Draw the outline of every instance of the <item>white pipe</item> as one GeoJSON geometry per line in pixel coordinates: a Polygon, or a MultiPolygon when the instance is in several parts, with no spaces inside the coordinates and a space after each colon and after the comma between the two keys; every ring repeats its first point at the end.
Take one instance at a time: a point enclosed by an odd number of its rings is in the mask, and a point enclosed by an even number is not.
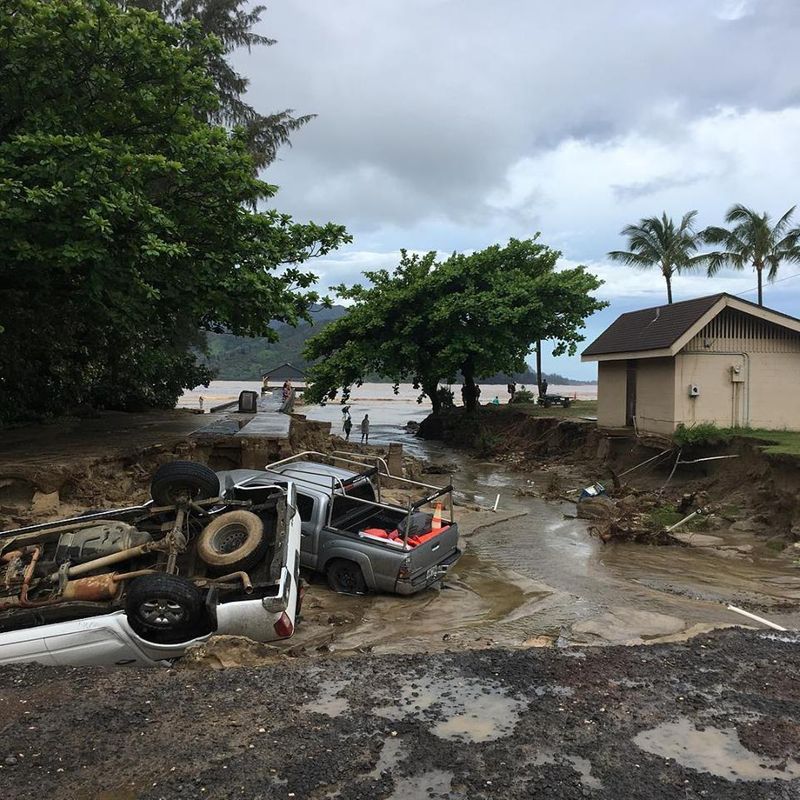
{"type": "Polygon", "coordinates": [[[499,503],[500,495],[498,492],[492,511],[497,511],[497,510],[499,503]]]}
{"type": "Polygon", "coordinates": [[[734,612],[742,615],[776,630],[785,632],[787,629],[777,624],[735,606],[731,605],[727,605],[727,609],[734,612]]]}
{"type": "Polygon", "coordinates": [[[690,520],[697,515],[700,511],[695,511],[690,514],[682,519],[678,522],[666,528],[666,532],[671,532],[690,520]]]}

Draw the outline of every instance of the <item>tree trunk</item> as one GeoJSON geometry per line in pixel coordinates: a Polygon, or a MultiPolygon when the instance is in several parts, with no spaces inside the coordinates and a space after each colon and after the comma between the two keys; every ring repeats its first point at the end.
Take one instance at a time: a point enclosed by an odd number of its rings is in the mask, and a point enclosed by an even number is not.
{"type": "Polygon", "coordinates": [[[422,386],[423,390],[430,400],[432,408],[432,414],[437,417],[441,411],[441,404],[438,392],[438,383],[424,383],[423,381],[422,386]]]}
{"type": "Polygon", "coordinates": [[[763,266],[759,265],[755,265],[757,273],[758,291],[758,305],[763,307],[763,266]]]}
{"type": "Polygon", "coordinates": [[[466,412],[470,414],[475,414],[477,407],[477,395],[474,377],[474,365],[470,356],[464,364],[461,371],[464,378],[464,383],[466,388],[465,397],[465,404],[466,412]]]}
{"type": "Polygon", "coordinates": [[[672,293],[671,278],[671,274],[665,273],[665,278],[667,286],[667,292],[668,304],[672,304],[673,300],[672,293]]]}
{"type": "Polygon", "coordinates": [[[541,396],[542,394],[542,381],[541,358],[541,340],[537,340],[536,351],[536,371],[537,385],[538,395],[541,396]]]}

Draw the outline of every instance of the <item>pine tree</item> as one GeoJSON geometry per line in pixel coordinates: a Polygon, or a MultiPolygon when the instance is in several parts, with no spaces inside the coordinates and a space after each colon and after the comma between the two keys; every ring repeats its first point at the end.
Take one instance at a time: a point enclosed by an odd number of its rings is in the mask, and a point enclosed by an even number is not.
{"type": "Polygon", "coordinates": [[[205,33],[216,36],[222,44],[223,52],[210,58],[209,71],[215,81],[220,99],[220,108],[212,117],[212,121],[230,125],[239,125],[245,130],[249,148],[257,168],[261,168],[273,162],[280,146],[290,144],[290,135],[309,121],[314,115],[295,116],[292,108],[265,115],[261,114],[244,100],[250,80],[235,71],[226,57],[238,47],[273,46],[277,41],[252,31],[267,7],[260,5],[248,8],[246,0],[116,0],[124,9],[139,8],[157,13],[168,22],[176,25],[191,20],[197,20],[205,33]]]}

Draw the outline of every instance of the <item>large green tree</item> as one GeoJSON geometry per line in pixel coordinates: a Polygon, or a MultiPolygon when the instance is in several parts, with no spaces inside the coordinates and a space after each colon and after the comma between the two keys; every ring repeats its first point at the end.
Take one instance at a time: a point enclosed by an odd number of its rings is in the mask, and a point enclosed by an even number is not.
{"type": "Polygon", "coordinates": [[[506,246],[495,245],[471,254],[455,254],[438,263],[434,252],[421,257],[404,253],[396,270],[367,272],[369,286],[336,287],[340,295],[352,303],[348,315],[332,323],[307,343],[306,356],[319,361],[309,372],[312,399],[334,396],[339,388],[346,388],[374,372],[395,380],[414,380],[431,399],[437,413],[436,389],[440,381],[452,381],[459,373],[464,379],[467,408],[472,412],[477,404],[476,381],[481,376],[522,371],[533,343],[540,339],[553,341],[554,355],[575,352],[586,317],[606,304],[591,296],[601,282],[582,267],[556,271],[559,253],[534,239],[522,241],[511,239],[506,246]]]}
{"type": "Polygon", "coordinates": [[[264,167],[274,160],[280,145],[290,144],[290,135],[309,121],[314,115],[295,116],[292,108],[265,114],[258,111],[245,100],[249,79],[237,72],[230,63],[230,55],[235,49],[274,45],[276,41],[253,31],[267,7],[260,5],[253,5],[246,0],[116,0],[125,9],[140,8],[157,13],[168,22],[179,26],[189,21],[197,21],[203,32],[217,38],[222,47],[207,54],[207,67],[217,89],[219,100],[218,106],[210,111],[210,119],[226,124],[241,126],[256,167],[264,167]]]}
{"type": "Polygon", "coordinates": [[[255,204],[276,190],[257,179],[243,132],[208,123],[205,118],[219,107],[219,99],[207,67],[210,55],[221,52],[218,41],[206,37],[197,22],[176,27],[141,9],[122,10],[108,0],[9,0],[0,7],[0,407],[0,420],[87,403],[99,407],[127,408],[172,405],[181,389],[208,380],[210,373],[198,366],[189,350],[201,329],[275,338],[270,319],[295,323],[317,297],[310,289],[316,277],[303,269],[303,262],[336,246],[348,237],[339,225],[298,224],[279,212],[255,213],[255,204]]]}
{"type": "Polygon", "coordinates": [[[751,265],[757,274],[758,290],[758,306],[763,305],[763,275],[765,271],[770,282],[775,280],[781,262],[800,263],[800,228],[790,228],[794,207],[790,208],[774,225],[767,212],[761,213],[737,203],[728,210],[725,219],[732,227],[711,226],[702,231],[704,241],[719,248],[706,255],[709,276],[714,276],[724,265],[740,270],[751,265]]]}
{"type": "Polygon", "coordinates": [[[612,251],[607,254],[612,260],[643,270],[656,269],[660,271],[666,282],[668,304],[672,303],[672,280],[674,276],[697,265],[702,258],[696,254],[702,240],[695,229],[696,210],[685,214],[677,225],[664,211],[661,217],[642,218],[638,224],[625,226],[620,234],[628,239],[628,251],[612,251]]]}

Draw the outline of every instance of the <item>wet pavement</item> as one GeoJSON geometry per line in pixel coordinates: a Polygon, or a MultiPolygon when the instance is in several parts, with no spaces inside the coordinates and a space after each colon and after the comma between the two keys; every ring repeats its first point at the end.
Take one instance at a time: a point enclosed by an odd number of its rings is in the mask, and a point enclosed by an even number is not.
{"type": "Polygon", "coordinates": [[[287,660],[270,666],[212,671],[11,667],[0,670],[0,785],[4,797],[88,798],[306,800],[452,800],[545,798],[549,800],[702,800],[796,800],[800,795],[800,654],[797,637],[772,638],[756,632],[728,631],[669,645],[524,650],[492,649],[433,654],[335,657],[287,660]]]}

